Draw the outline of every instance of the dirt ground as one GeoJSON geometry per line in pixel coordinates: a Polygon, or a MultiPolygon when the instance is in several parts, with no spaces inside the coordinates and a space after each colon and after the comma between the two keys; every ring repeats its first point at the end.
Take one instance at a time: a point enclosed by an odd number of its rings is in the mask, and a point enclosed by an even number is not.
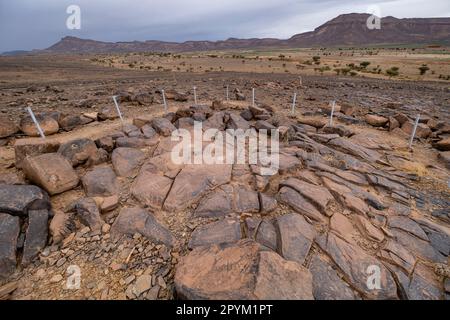
{"type": "MultiPolygon", "coordinates": [[[[191,93],[187,102],[169,101],[169,112],[193,104],[193,86],[197,88],[198,103],[210,105],[214,99],[224,100],[228,85],[230,98],[234,99],[233,91],[237,88],[246,96],[246,102],[239,102],[242,106],[250,105],[252,88],[255,88],[256,102],[271,105],[280,118],[291,116],[292,95],[298,94],[295,115],[298,119],[315,114],[334,100],[340,105],[354,106],[356,116],[372,112],[381,114],[395,107],[411,117],[419,114],[448,122],[450,118],[450,88],[448,80],[439,79],[439,75],[450,75],[449,50],[440,53],[381,50],[375,55],[338,51],[305,50],[301,52],[241,52],[237,58],[237,53],[217,53],[218,57],[194,54],[177,57],[148,55],[44,56],[0,57],[0,112],[17,120],[26,114],[25,107],[29,106],[37,113],[44,111],[58,111],[64,114],[98,112],[105,106],[114,106],[112,96],[122,91],[151,93],[155,99],[152,105],[141,105],[125,102],[120,105],[127,124],[137,115],[161,115],[164,111],[161,94],[154,92],[161,89],[175,89],[191,93]],[[401,74],[393,80],[382,74],[359,72],[357,76],[337,76],[333,69],[343,67],[350,62],[358,64],[363,61],[371,62],[370,67],[379,65],[383,71],[392,66],[399,66],[401,74]],[[431,70],[419,80],[417,67],[427,63],[431,70]],[[311,65],[303,63],[317,55],[321,56],[321,65],[311,65]],[[329,65],[332,70],[321,73],[313,69],[329,65]]],[[[153,274],[152,282],[163,289],[156,298],[173,299],[172,267],[185,252],[174,251],[168,254],[164,246],[150,244],[137,237],[116,243],[112,247],[104,237],[100,246],[95,234],[80,242],[84,234],[77,234],[76,239],[61,250],[51,248],[41,260],[52,266],[49,270],[50,282],[42,282],[45,273],[39,265],[29,267],[17,276],[21,284],[14,297],[18,299],[66,298],[71,299],[125,299],[130,296],[125,292],[129,284],[141,275],[153,274]],[[65,263],[65,256],[71,256],[74,263],[84,267],[84,290],[73,292],[62,289],[58,278],[65,263]],[[130,256],[136,268],[110,270],[116,268],[115,261],[130,261],[130,256]],[[138,265],[144,257],[150,258],[157,271],[142,268],[138,265]],[[99,256],[105,262],[99,266],[93,262],[99,256]],[[83,253],[73,257],[78,250],[83,253]]],[[[391,135],[385,130],[355,124],[350,126],[356,133],[363,132],[377,141],[383,141],[391,153],[406,160],[398,169],[421,176],[415,187],[448,199],[449,172],[438,159],[438,153],[426,142],[417,140],[413,154],[407,150],[407,137],[391,135]]],[[[118,120],[95,122],[65,133],[60,133],[49,138],[62,142],[81,137],[95,139],[121,128],[122,123],[118,120]]],[[[163,219],[185,244],[197,222],[187,220],[184,215],[171,216],[161,212],[163,219]]],[[[0,140],[0,173],[14,172],[14,140],[0,140]]],[[[80,188],[52,198],[52,204],[60,209],[81,192],[80,188]]],[[[16,139],[40,139],[16,136],[16,139]]],[[[111,220],[118,213],[114,211],[110,213],[111,220]]],[[[128,181],[120,181],[124,186],[128,181]]]]}

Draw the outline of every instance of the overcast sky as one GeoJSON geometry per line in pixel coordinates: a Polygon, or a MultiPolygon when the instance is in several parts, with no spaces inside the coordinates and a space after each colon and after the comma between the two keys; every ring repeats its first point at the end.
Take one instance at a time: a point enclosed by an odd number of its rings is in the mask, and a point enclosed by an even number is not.
{"type": "Polygon", "coordinates": [[[295,34],[311,30],[340,14],[354,12],[367,12],[370,6],[377,5],[382,16],[394,16],[399,18],[416,17],[450,17],[450,0],[444,0],[312,0],[121,0],[0,0],[0,51],[40,49],[46,48],[68,35],[98,40],[108,41],[158,40],[175,41],[198,40],[222,40],[232,37],[240,38],[265,37],[288,38],[295,34]],[[68,30],[65,22],[69,16],[66,12],[67,6],[75,4],[81,8],[81,30],[68,30]]]}

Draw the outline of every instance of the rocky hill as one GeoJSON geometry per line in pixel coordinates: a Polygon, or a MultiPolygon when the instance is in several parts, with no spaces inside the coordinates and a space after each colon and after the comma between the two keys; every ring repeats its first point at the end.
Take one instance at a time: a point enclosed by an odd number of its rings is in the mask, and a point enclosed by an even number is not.
{"type": "Polygon", "coordinates": [[[118,42],[114,43],[83,39],[69,36],[62,39],[57,43],[43,51],[53,53],[92,53],[153,51],[158,52],[177,52],[198,51],[276,47],[292,48],[297,47],[323,46],[383,44],[439,43],[450,43],[450,18],[418,18],[398,19],[394,17],[386,17],[381,19],[381,30],[369,30],[366,25],[369,14],[352,13],[341,15],[329,21],[312,31],[295,35],[286,40],[267,38],[240,39],[232,38],[222,41],[188,41],[180,43],[175,42],[153,41],[118,42]]]}

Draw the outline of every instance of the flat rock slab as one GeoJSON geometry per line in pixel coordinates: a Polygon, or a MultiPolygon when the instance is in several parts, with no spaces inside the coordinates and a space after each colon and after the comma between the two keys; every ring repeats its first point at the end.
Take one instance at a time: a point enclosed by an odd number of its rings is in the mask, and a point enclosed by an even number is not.
{"type": "Polygon", "coordinates": [[[304,217],[298,214],[293,213],[291,214],[287,214],[283,216],[277,217],[276,222],[278,234],[278,247],[277,251],[286,259],[291,261],[295,261],[301,264],[304,263],[316,235],[316,232],[312,225],[307,222],[304,217]]]}
{"type": "Polygon", "coordinates": [[[354,300],[357,298],[354,292],[349,286],[339,275],[332,265],[323,258],[316,254],[311,260],[309,269],[312,275],[313,281],[313,295],[316,300],[354,300]]]}
{"type": "Polygon", "coordinates": [[[257,219],[250,218],[246,218],[245,222],[247,229],[247,237],[254,240],[264,246],[271,249],[271,250],[276,251],[277,249],[277,232],[276,228],[272,222],[267,221],[256,218],[257,219]]]}
{"type": "Polygon", "coordinates": [[[145,158],[145,153],[138,149],[132,148],[118,148],[113,151],[111,158],[112,163],[115,171],[118,176],[123,176],[123,177],[131,175],[136,168],[142,164],[145,158]]]}
{"type": "Polygon", "coordinates": [[[200,246],[207,246],[215,244],[224,244],[238,242],[241,238],[241,229],[239,220],[233,219],[223,219],[223,220],[205,225],[199,227],[195,229],[191,236],[188,246],[191,249],[200,246]]]}
{"type": "Polygon", "coordinates": [[[233,196],[233,187],[225,185],[219,188],[218,188],[208,195],[203,198],[197,207],[194,214],[195,217],[211,217],[209,218],[218,217],[223,217],[233,212],[232,204],[233,196]]]}
{"type": "Polygon", "coordinates": [[[200,199],[205,193],[221,185],[228,183],[231,179],[231,175],[232,165],[188,165],[177,175],[170,192],[164,204],[164,209],[171,211],[181,211],[200,199]]]}
{"type": "Polygon", "coordinates": [[[154,209],[161,209],[163,205],[167,195],[172,185],[173,180],[167,177],[147,171],[142,169],[131,188],[131,192],[134,197],[144,205],[148,206],[154,209]]]}
{"type": "Polygon", "coordinates": [[[172,247],[175,243],[175,239],[170,231],[154,217],[152,213],[140,208],[123,208],[120,212],[111,229],[111,233],[115,236],[119,236],[123,234],[133,236],[136,232],[147,238],[152,242],[159,243],[172,247]]]}
{"type": "Polygon", "coordinates": [[[12,216],[4,213],[0,213],[0,279],[5,278],[14,272],[16,265],[16,254],[17,240],[19,235],[20,229],[20,224],[19,217],[12,216]]]}
{"type": "Polygon", "coordinates": [[[28,210],[33,210],[50,209],[51,206],[48,194],[43,190],[37,186],[31,185],[12,185],[0,184],[0,212],[8,213],[13,215],[24,216],[28,215],[28,210]]]}
{"type": "Polygon", "coordinates": [[[87,196],[90,197],[106,197],[118,194],[119,188],[117,178],[115,172],[109,167],[103,167],[96,167],[91,171],[85,174],[82,178],[82,183],[87,196]]]}
{"type": "Polygon", "coordinates": [[[20,169],[22,165],[23,160],[28,156],[34,156],[47,153],[52,153],[57,152],[60,146],[59,142],[46,141],[42,141],[42,139],[37,141],[29,142],[28,139],[21,139],[16,141],[14,145],[15,157],[15,166],[20,169]]]}
{"type": "Polygon", "coordinates": [[[278,202],[288,205],[297,212],[306,216],[316,221],[321,222],[325,222],[325,218],[316,207],[312,204],[299,193],[295,190],[289,187],[282,187],[279,192],[277,196],[278,202]]]}
{"type": "Polygon", "coordinates": [[[366,148],[358,144],[352,142],[348,138],[344,138],[340,137],[340,138],[333,139],[327,144],[336,149],[367,161],[370,163],[375,163],[381,159],[381,155],[377,151],[366,148]]]}
{"type": "Polygon", "coordinates": [[[48,232],[48,218],[49,214],[47,210],[29,210],[28,227],[25,236],[25,241],[24,245],[22,261],[22,265],[27,265],[33,261],[33,260],[38,254],[47,244],[48,232]]]}
{"type": "Polygon", "coordinates": [[[242,240],[234,245],[215,245],[208,247],[198,247],[181,259],[177,267],[175,278],[175,287],[179,298],[194,300],[198,299],[251,300],[260,299],[264,300],[283,299],[313,299],[312,292],[312,277],[308,270],[296,263],[285,260],[275,253],[271,252],[260,252],[258,244],[250,240],[242,240]]]}
{"type": "Polygon", "coordinates": [[[309,200],[313,203],[320,209],[323,214],[331,215],[328,211],[328,206],[334,199],[331,193],[325,188],[321,186],[317,186],[295,178],[289,178],[281,183],[280,186],[285,186],[289,187],[293,189],[309,200]]]}
{"type": "Polygon", "coordinates": [[[324,235],[317,238],[317,242],[322,249],[327,253],[343,273],[347,282],[369,299],[397,299],[397,288],[394,279],[389,271],[380,261],[368,254],[358,246],[347,242],[336,235],[332,232],[328,232],[328,236],[324,235]],[[381,289],[369,289],[367,285],[367,281],[371,273],[367,273],[370,266],[375,266],[379,268],[380,272],[380,285],[381,289]]]}
{"type": "Polygon", "coordinates": [[[78,185],[79,181],[78,176],[72,167],[72,164],[66,158],[59,154],[55,153],[50,153],[26,158],[23,162],[23,169],[26,176],[29,180],[42,187],[51,195],[58,194],[72,189],[78,185]]]}

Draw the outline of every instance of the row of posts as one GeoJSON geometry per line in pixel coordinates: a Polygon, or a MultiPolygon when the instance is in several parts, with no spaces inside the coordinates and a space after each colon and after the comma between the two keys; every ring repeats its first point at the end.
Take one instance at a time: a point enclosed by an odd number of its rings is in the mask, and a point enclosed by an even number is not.
{"type": "MultiPolygon", "coordinates": [[[[28,112],[38,131],[41,138],[45,139],[44,133],[31,108],[32,107],[27,107],[26,109],[28,112]]],[[[410,137],[408,146],[411,150],[420,119],[420,114],[416,117],[412,133],[410,137]]],[[[335,111],[336,101],[331,101],[330,105],[331,109],[329,121],[329,126],[333,126],[333,119],[335,111]]],[[[122,123],[124,123],[124,119],[121,112],[118,101],[117,100],[117,96],[112,96],[117,112],[122,123]]],[[[291,114],[295,115],[296,104],[297,98],[297,92],[294,92],[291,110],[291,114]]],[[[168,107],[164,89],[161,91],[165,113],[168,114],[168,107]]],[[[193,86],[194,98],[194,104],[197,105],[198,104],[197,97],[197,87],[193,86]]],[[[255,107],[256,106],[255,97],[255,88],[252,88],[252,106],[255,107]]],[[[226,100],[229,101],[229,87],[227,84],[226,89],[226,100]]],[[[300,76],[300,84],[302,84],[302,80],[300,76]]]]}

